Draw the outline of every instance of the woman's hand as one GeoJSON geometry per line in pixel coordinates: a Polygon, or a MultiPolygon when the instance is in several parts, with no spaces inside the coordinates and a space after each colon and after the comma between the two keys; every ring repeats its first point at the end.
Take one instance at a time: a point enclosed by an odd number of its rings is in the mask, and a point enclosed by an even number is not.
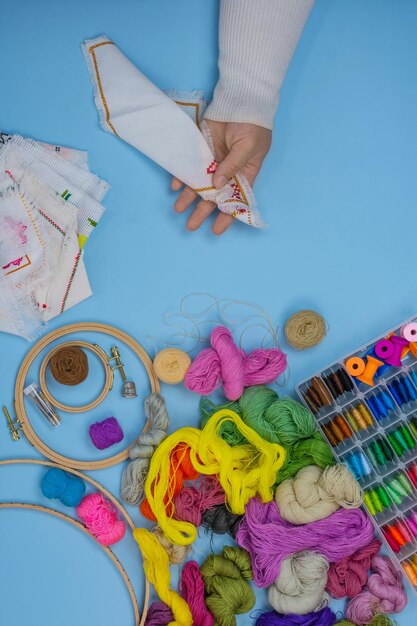
{"type": "MultiPolygon", "coordinates": [[[[210,131],[214,147],[216,160],[220,162],[213,176],[213,184],[216,188],[220,189],[235,175],[239,172],[244,175],[250,184],[252,186],[271,145],[272,131],[268,129],[253,124],[236,122],[222,122],[205,120],[210,131]]],[[[216,204],[206,200],[200,199],[187,220],[187,228],[192,231],[196,231],[216,208],[216,204]]],[[[199,195],[188,187],[184,187],[178,197],[174,206],[175,210],[179,213],[186,211],[199,195]]],[[[235,218],[220,212],[214,222],[212,230],[214,234],[219,235],[225,232],[235,218]]],[[[183,186],[182,182],[175,178],[172,181],[172,190],[179,191],[183,186]]]]}

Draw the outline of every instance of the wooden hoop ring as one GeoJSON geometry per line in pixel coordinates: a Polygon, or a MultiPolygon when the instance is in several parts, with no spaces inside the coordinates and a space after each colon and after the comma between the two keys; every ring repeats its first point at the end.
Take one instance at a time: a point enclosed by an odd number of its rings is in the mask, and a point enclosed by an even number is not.
{"type": "MultiPolygon", "coordinates": [[[[91,536],[87,529],[78,521],[63,513],[40,505],[18,502],[11,502],[7,503],[0,503],[0,509],[3,508],[15,509],[16,508],[39,511],[54,516],[72,524],[80,530],[85,532],[89,536],[91,536]]],[[[135,626],[140,626],[140,618],[139,609],[132,584],[125,570],[120,562],[112,551],[107,547],[99,544],[111,559],[119,571],[126,586],[132,603],[135,619],[135,626]]]]}
{"type": "MultiPolygon", "coordinates": [[[[46,346],[55,340],[72,333],[83,332],[99,332],[110,335],[128,345],[140,359],[148,374],[152,392],[160,392],[159,381],[153,370],[151,359],[141,345],[126,333],[110,325],[100,323],[88,322],[71,324],[52,331],[40,340],[30,349],[22,363],[18,372],[15,385],[15,410],[23,431],[30,443],[43,455],[55,462],[66,467],[85,470],[92,470],[105,468],[115,465],[128,458],[130,446],[114,456],[96,461],[82,461],[61,455],[50,448],[43,442],[35,432],[29,420],[25,407],[23,390],[28,372],[34,360],[46,346]]],[[[148,419],[143,430],[149,429],[150,424],[148,419]]]]}
{"type": "MultiPolygon", "coordinates": [[[[13,459],[0,460],[0,466],[5,465],[32,464],[49,467],[55,467],[61,469],[79,477],[89,483],[103,493],[118,509],[125,519],[132,531],[135,529],[135,525],[129,514],[123,505],[101,484],[89,476],[78,471],[58,464],[53,462],[36,459],[13,458],[13,459]]],[[[140,613],[136,597],[134,593],[132,601],[135,613],[135,626],[143,626],[147,615],[149,604],[150,589],[149,582],[145,574],[145,587],[144,604],[142,613],[140,613]]],[[[52,509],[45,509],[56,515],[66,518],[86,532],[89,536],[93,537],[82,524],[70,517],[60,513],[52,509]]],[[[126,572],[110,548],[98,544],[107,552],[109,552],[113,561],[120,566],[127,577],[126,572]]],[[[16,505],[12,508],[17,508],[18,503],[0,503],[0,507],[5,508],[9,505],[16,505]]],[[[27,505],[25,508],[37,507],[39,505],[27,505]]],[[[124,578],[122,571],[119,570],[124,578]]],[[[44,509],[47,507],[40,507],[44,509]]],[[[130,584],[130,580],[127,578],[130,584]]]]}
{"type": "Polygon", "coordinates": [[[70,341],[60,344],[51,350],[45,357],[42,362],[39,373],[39,381],[42,392],[50,403],[54,406],[66,412],[74,413],[85,412],[94,409],[105,399],[112,387],[113,383],[113,370],[109,367],[108,363],[105,359],[101,350],[92,344],[84,341],[77,340],[75,341],[70,341]],[[93,352],[100,360],[104,367],[105,373],[105,381],[101,392],[97,398],[88,404],[81,406],[72,406],[66,405],[55,399],[53,395],[49,391],[46,380],[46,371],[51,359],[57,352],[66,347],[79,347],[93,352]]]}

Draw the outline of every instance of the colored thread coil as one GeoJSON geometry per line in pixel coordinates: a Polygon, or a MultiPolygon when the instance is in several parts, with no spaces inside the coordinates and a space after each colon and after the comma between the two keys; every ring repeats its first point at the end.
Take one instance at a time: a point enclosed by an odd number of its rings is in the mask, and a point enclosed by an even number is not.
{"type": "Polygon", "coordinates": [[[322,427],[323,431],[332,447],[336,447],[346,439],[352,437],[352,430],[348,424],[343,418],[340,414],[334,418],[326,424],[323,424],[322,427]]]}
{"type": "Polygon", "coordinates": [[[382,485],[378,485],[378,486],[371,489],[366,490],[364,494],[364,503],[366,507],[370,513],[373,517],[382,512],[387,508],[391,508],[392,501],[389,494],[388,488],[382,485]]]}
{"type": "Polygon", "coordinates": [[[354,387],[353,383],[349,376],[345,370],[340,368],[335,371],[333,371],[326,375],[322,375],[322,378],[325,383],[333,396],[336,399],[345,394],[352,391],[354,387]]]}
{"type": "Polygon", "coordinates": [[[330,406],[333,404],[333,398],[328,388],[319,376],[314,376],[311,380],[306,390],[303,394],[304,399],[307,405],[314,414],[317,414],[322,408],[330,406]]]}
{"type": "Polygon", "coordinates": [[[80,384],[87,378],[89,369],[88,364],[88,358],[84,351],[80,348],[75,346],[68,346],[57,351],[52,357],[50,361],[50,369],[53,376],[56,381],[64,385],[68,385],[72,386],[80,384]]]}
{"type": "Polygon", "coordinates": [[[318,345],[326,337],[326,320],[318,313],[311,310],[302,310],[292,315],[286,322],[284,330],[287,341],[292,347],[300,350],[304,350],[318,345]]]}
{"type": "Polygon", "coordinates": [[[344,459],[353,474],[358,481],[372,474],[372,468],[367,458],[363,452],[355,452],[350,454],[344,459]]]}
{"type": "Polygon", "coordinates": [[[365,403],[359,403],[343,411],[343,417],[345,421],[349,426],[352,431],[356,433],[362,430],[366,430],[374,425],[374,418],[365,403]]]}

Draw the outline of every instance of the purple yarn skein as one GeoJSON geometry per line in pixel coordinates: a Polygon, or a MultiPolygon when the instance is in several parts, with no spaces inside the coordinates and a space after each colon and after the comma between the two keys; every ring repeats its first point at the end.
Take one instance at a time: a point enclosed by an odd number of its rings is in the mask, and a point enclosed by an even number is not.
{"type": "Polygon", "coordinates": [[[371,521],[365,513],[359,509],[340,509],[325,519],[298,526],[293,525],[281,517],[275,502],[263,504],[258,498],[252,498],[246,506],[244,518],[240,524],[237,536],[238,545],[250,552],[255,584],[259,587],[267,587],[273,584],[280,572],[282,561],[290,555],[301,550],[317,550],[331,562],[338,561],[350,555],[370,543],[374,536],[374,529],[371,521]]]}
{"type": "Polygon", "coordinates": [[[145,623],[145,626],[166,626],[173,622],[174,618],[171,609],[164,603],[160,601],[156,601],[151,604],[148,611],[145,623]]]}
{"type": "Polygon", "coordinates": [[[319,611],[313,612],[303,615],[288,614],[284,615],[278,613],[274,611],[266,612],[260,615],[256,622],[256,626],[332,626],[336,623],[337,617],[330,608],[326,607],[319,611]]]}
{"type": "Polygon", "coordinates": [[[110,417],[101,421],[91,424],[89,428],[89,434],[94,445],[94,446],[100,450],[106,449],[114,444],[119,442],[123,439],[124,435],[123,431],[115,417],[110,417]]]}

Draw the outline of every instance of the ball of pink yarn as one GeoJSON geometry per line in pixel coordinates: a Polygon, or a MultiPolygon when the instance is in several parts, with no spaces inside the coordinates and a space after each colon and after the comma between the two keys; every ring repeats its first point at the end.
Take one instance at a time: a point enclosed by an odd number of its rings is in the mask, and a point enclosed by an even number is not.
{"type": "Polygon", "coordinates": [[[100,492],[95,492],[84,497],[76,510],[79,517],[83,522],[86,527],[101,545],[108,546],[114,544],[123,538],[126,528],[124,521],[118,519],[118,513],[116,508],[112,503],[105,499],[100,492]]]}
{"type": "Polygon", "coordinates": [[[225,493],[217,479],[213,476],[201,476],[200,483],[197,487],[192,486],[184,488],[174,499],[174,519],[189,522],[198,527],[202,525],[202,516],[205,511],[217,505],[225,502],[225,493]]]}
{"type": "Polygon", "coordinates": [[[348,603],[346,611],[346,617],[355,624],[369,624],[377,613],[397,613],[403,610],[407,603],[407,597],[402,584],[402,575],[394,566],[389,558],[376,555],[371,559],[371,569],[373,573],[369,576],[366,588],[348,603]]]}
{"type": "Polygon", "coordinates": [[[198,565],[195,561],[190,561],[185,564],[182,574],[181,581],[181,592],[182,596],[189,606],[193,617],[193,626],[214,626],[214,618],[206,606],[204,599],[204,583],[198,565]]]}
{"type": "Polygon", "coordinates": [[[328,575],[328,580],[326,589],[333,597],[338,599],[346,597],[352,598],[361,592],[367,581],[372,557],[378,554],[382,544],[379,540],[375,539],[365,547],[358,550],[350,556],[330,564],[328,575]]]}
{"type": "Polygon", "coordinates": [[[267,384],[276,380],[286,368],[286,356],[279,348],[263,349],[256,349],[248,355],[236,345],[229,330],[225,327],[219,326],[212,331],[211,338],[211,347],[200,352],[188,370],[185,377],[185,386],[190,390],[202,394],[208,394],[223,385],[226,397],[231,400],[237,400],[241,395],[245,387],[254,385],[267,384]]]}

